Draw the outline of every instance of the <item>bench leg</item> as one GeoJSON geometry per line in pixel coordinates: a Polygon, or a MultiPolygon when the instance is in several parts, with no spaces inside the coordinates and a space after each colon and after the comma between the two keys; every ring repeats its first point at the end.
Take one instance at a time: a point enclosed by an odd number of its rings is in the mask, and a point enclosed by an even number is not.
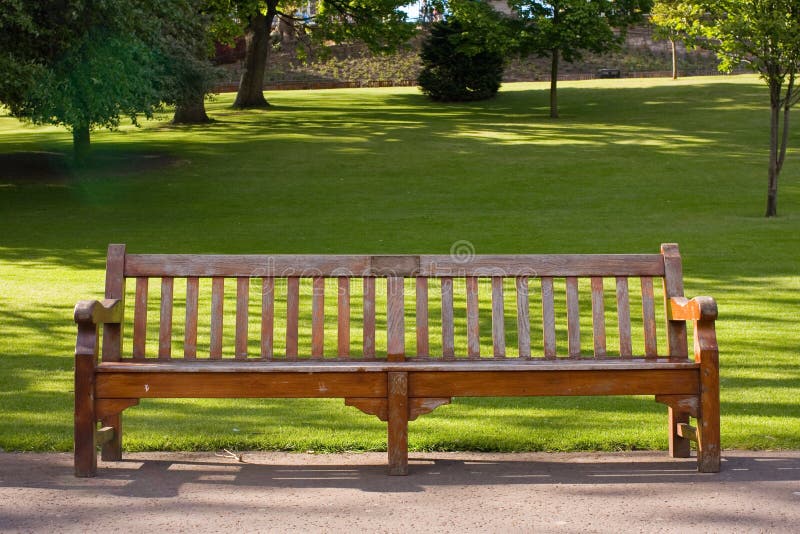
{"type": "Polygon", "coordinates": [[[703,321],[695,321],[695,352],[700,363],[700,379],[701,391],[697,433],[698,441],[698,471],[709,473],[719,472],[721,459],[720,428],[719,358],[715,332],[712,321],[711,326],[703,321]]]}
{"type": "Polygon", "coordinates": [[[691,444],[689,439],[683,437],[678,434],[678,425],[684,423],[688,424],[690,420],[690,416],[688,413],[679,411],[671,407],[668,408],[669,430],[669,453],[672,458],[686,458],[690,457],[691,451],[691,444]]]}
{"type": "Polygon", "coordinates": [[[408,475],[408,383],[407,372],[389,372],[388,377],[388,459],[390,475],[408,475]]]}
{"type": "Polygon", "coordinates": [[[101,425],[104,427],[112,427],[114,430],[112,439],[102,445],[101,452],[101,459],[105,461],[120,461],[122,458],[122,412],[116,414],[106,416],[101,419],[101,425]]]}
{"type": "Polygon", "coordinates": [[[697,431],[698,443],[698,472],[715,473],[720,471],[721,457],[720,432],[720,411],[718,381],[715,371],[701,368],[701,375],[707,373],[712,376],[702,376],[701,381],[701,411],[697,421],[698,427],[697,431]]]}
{"type": "Polygon", "coordinates": [[[75,477],[95,477],[97,468],[97,456],[95,444],[95,431],[97,427],[97,420],[95,415],[94,396],[94,357],[81,355],[75,357],[75,402],[74,425],[74,461],[75,477]]]}

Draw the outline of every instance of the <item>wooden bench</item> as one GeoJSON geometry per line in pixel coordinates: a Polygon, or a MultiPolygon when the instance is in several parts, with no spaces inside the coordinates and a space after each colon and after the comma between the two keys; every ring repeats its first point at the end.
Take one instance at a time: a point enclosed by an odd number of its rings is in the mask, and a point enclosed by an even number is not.
{"type": "Polygon", "coordinates": [[[408,474],[408,422],[460,396],[535,396],[650,395],[668,407],[669,450],[672,457],[689,457],[691,440],[697,443],[697,466],[702,473],[720,470],[718,352],[715,333],[716,305],[712,297],[684,298],[681,261],[676,244],[665,244],[660,254],[602,255],[345,256],[341,255],[128,255],[124,245],[109,246],[104,300],[79,302],[74,312],[78,328],[75,368],[75,475],[95,476],[99,444],[105,461],[122,459],[122,411],[148,398],[343,398],[345,403],[388,422],[388,461],[390,474],[408,474]],[[693,324],[694,358],[688,358],[687,321],[693,324]],[[160,299],[150,297],[150,279],[160,279],[160,299]],[[591,338],[590,348],[582,351],[581,342],[591,338]],[[664,310],[654,302],[663,298],[664,310]]]}

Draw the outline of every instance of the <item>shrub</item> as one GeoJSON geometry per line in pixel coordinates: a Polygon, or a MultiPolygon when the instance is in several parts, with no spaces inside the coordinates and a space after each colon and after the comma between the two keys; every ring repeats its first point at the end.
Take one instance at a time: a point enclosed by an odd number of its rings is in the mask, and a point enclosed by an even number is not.
{"type": "Polygon", "coordinates": [[[430,33],[423,43],[420,55],[422,62],[422,69],[418,78],[418,82],[423,92],[435,101],[469,101],[487,99],[493,97],[499,89],[502,81],[504,62],[503,56],[498,52],[484,50],[476,40],[475,32],[469,33],[457,18],[432,24],[430,33]]]}

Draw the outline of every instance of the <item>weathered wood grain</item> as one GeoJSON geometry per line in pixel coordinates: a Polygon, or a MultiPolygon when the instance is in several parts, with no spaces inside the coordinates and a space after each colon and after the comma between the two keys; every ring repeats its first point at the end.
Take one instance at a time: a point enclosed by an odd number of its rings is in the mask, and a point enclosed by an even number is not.
{"type": "Polygon", "coordinates": [[[592,316],[594,351],[594,357],[601,357],[606,355],[606,341],[605,318],[604,297],[603,278],[599,277],[591,277],[592,316]]]}
{"type": "Polygon", "coordinates": [[[275,286],[274,279],[269,277],[264,277],[262,280],[262,301],[260,345],[261,359],[270,360],[274,357],[274,300],[275,286]]]}
{"type": "Polygon", "coordinates": [[[138,277],[136,280],[136,286],[134,306],[133,345],[133,358],[138,360],[145,358],[146,352],[147,308],[148,296],[148,287],[149,279],[145,277],[138,277]]]}
{"type": "Polygon", "coordinates": [[[616,277],[616,294],[619,341],[620,356],[624,357],[628,357],[632,356],[631,324],[628,281],[627,277],[616,277]]]}
{"type": "MultiPolygon", "coordinates": [[[[105,299],[118,299],[124,302],[125,294],[125,277],[124,273],[126,261],[126,246],[122,244],[112,244],[108,247],[106,267],[105,294],[105,299]]],[[[123,322],[118,323],[107,323],[103,325],[102,350],[102,361],[120,361],[122,354],[123,322]]]]}
{"type": "Polygon", "coordinates": [[[650,357],[656,357],[658,353],[657,346],[657,337],[655,317],[655,312],[653,282],[652,277],[641,277],[642,304],[643,324],[645,344],[645,354],[650,357]]]}
{"type": "Polygon", "coordinates": [[[350,279],[346,277],[338,277],[338,284],[337,315],[337,348],[338,356],[343,357],[348,357],[350,353],[350,279]]]}
{"type": "Polygon", "coordinates": [[[515,278],[517,304],[517,324],[519,357],[523,358],[527,358],[531,356],[530,341],[530,334],[529,301],[528,276],[522,276],[515,278]]]}
{"type": "Polygon", "coordinates": [[[284,277],[393,276],[455,277],[474,276],[488,277],[545,276],[658,276],[664,275],[664,262],[660,255],[649,254],[541,255],[481,255],[465,260],[446,255],[392,256],[300,255],[225,255],[129,254],[125,263],[125,277],[143,276],[150,277],[173,276],[227,277],[250,276],[284,277]]]}
{"type": "Polygon", "coordinates": [[[467,317],[468,347],[468,357],[471,359],[476,359],[480,357],[480,328],[479,305],[479,286],[477,277],[466,277],[467,317]]]}
{"type": "Polygon", "coordinates": [[[387,357],[389,361],[403,361],[405,358],[404,321],[404,278],[396,276],[391,276],[387,278],[387,357]]]}
{"type": "Polygon", "coordinates": [[[299,319],[299,277],[289,277],[287,280],[287,291],[286,304],[287,308],[286,329],[286,359],[291,361],[297,359],[298,355],[299,319]]]}
{"type": "Polygon", "coordinates": [[[196,358],[197,352],[198,303],[199,299],[199,278],[190,276],[187,280],[186,299],[185,320],[184,343],[184,358],[188,359],[192,359],[196,358]]]}
{"type": "Polygon", "coordinates": [[[363,355],[365,359],[371,359],[375,357],[376,313],[376,279],[373,277],[365,277],[363,280],[363,355]]]}
{"type": "Polygon", "coordinates": [[[453,294],[453,278],[444,276],[441,280],[441,308],[442,330],[442,355],[445,360],[453,360],[455,355],[454,340],[454,317],[453,294]]]}
{"type": "Polygon", "coordinates": [[[160,317],[159,340],[159,351],[158,355],[159,359],[171,359],[171,353],[172,322],[173,314],[173,305],[174,279],[171,277],[163,277],[161,281],[161,300],[160,317]]]}
{"type": "Polygon", "coordinates": [[[556,358],[556,330],[554,300],[554,285],[552,277],[541,277],[541,284],[542,317],[543,327],[543,345],[545,358],[551,360],[556,358]]]}
{"type": "Polygon", "coordinates": [[[416,307],[415,311],[416,319],[416,334],[417,356],[430,356],[429,339],[429,325],[428,292],[428,278],[416,277],[416,307]]]}
{"type": "Polygon", "coordinates": [[[571,358],[579,358],[581,354],[580,322],[580,311],[578,291],[578,279],[575,277],[566,277],[566,299],[568,326],[568,353],[571,358]]]}
{"type": "Polygon", "coordinates": [[[223,328],[224,296],[224,278],[215,276],[212,280],[211,322],[210,331],[210,359],[222,359],[223,328]]]}
{"type": "Polygon", "coordinates": [[[322,359],[324,350],[324,301],[325,280],[321,277],[314,277],[312,289],[312,334],[311,357],[315,359],[322,359]]]}
{"type": "Polygon", "coordinates": [[[237,284],[236,317],[235,328],[235,343],[234,358],[240,360],[247,359],[248,355],[248,334],[249,312],[249,278],[245,277],[237,277],[237,284]]]}
{"type": "Polygon", "coordinates": [[[492,326],[493,356],[496,358],[503,358],[506,356],[505,345],[504,303],[503,284],[503,277],[496,276],[491,278],[492,290],[492,326]]]}

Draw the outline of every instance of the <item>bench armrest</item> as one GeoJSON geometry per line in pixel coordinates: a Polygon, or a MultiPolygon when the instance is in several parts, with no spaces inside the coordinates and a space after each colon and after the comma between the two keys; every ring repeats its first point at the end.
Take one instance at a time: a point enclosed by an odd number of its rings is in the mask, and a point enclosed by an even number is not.
{"type": "Polygon", "coordinates": [[[667,312],[669,320],[713,321],[716,320],[718,314],[716,301],[711,297],[701,296],[690,299],[683,297],[671,297],[669,303],[667,312]]]}
{"type": "Polygon", "coordinates": [[[105,299],[101,301],[93,300],[80,301],[75,307],[74,314],[74,319],[76,323],[81,324],[96,325],[110,323],[121,323],[123,318],[123,304],[121,299],[105,299]]]}

